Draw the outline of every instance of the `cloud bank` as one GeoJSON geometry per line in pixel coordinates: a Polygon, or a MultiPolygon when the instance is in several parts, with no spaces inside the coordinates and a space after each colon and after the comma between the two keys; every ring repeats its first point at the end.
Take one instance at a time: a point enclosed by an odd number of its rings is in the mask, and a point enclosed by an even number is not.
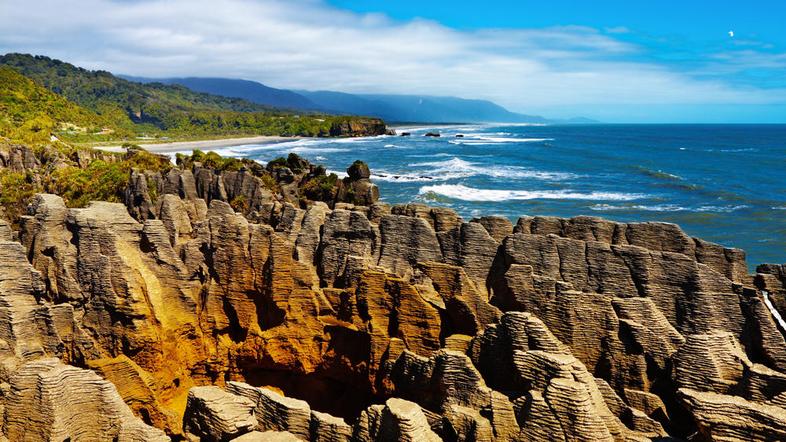
{"type": "MultiPolygon", "coordinates": [[[[205,0],[84,0],[77,3],[58,0],[4,0],[0,10],[0,52],[27,52],[52,56],[84,67],[141,76],[215,76],[251,79],[277,87],[296,89],[322,89],[361,93],[402,93],[458,96],[489,99],[518,111],[602,107],[626,109],[637,105],[778,105],[786,103],[786,89],[735,84],[720,78],[691,75],[654,62],[638,61],[643,48],[619,38],[631,31],[624,28],[600,30],[582,27],[563,27],[540,29],[458,31],[427,20],[394,21],[378,14],[357,14],[334,8],[319,0],[230,0],[218,2],[205,0]]],[[[741,59],[731,54],[714,56],[713,62],[733,66],[741,59]]],[[[748,52],[744,58],[767,64],[748,52]]],[[[771,62],[781,66],[783,59],[771,62]]]]}

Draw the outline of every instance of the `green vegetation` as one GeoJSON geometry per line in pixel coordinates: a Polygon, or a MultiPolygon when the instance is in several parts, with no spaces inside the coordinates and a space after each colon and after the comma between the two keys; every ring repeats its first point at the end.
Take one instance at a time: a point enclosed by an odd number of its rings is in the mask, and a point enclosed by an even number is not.
{"type": "Polygon", "coordinates": [[[193,167],[194,163],[199,163],[204,167],[213,168],[220,171],[238,171],[244,169],[248,170],[256,176],[261,176],[266,173],[263,166],[252,160],[243,158],[223,157],[212,151],[206,153],[200,150],[194,150],[191,155],[180,154],[176,154],[176,163],[183,168],[189,168],[193,167]]]}
{"type": "MultiPolygon", "coordinates": [[[[242,100],[197,93],[180,86],[134,83],[118,78],[107,72],[86,70],[50,58],[16,54],[0,55],[0,151],[14,157],[16,163],[0,169],[0,204],[11,221],[16,222],[34,193],[52,193],[61,195],[69,207],[81,207],[94,200],[117,202],[123,201],[130,173],[134,169],[164,172],[173,166],[167,157],[152,154],[133,144],[123,144],[126,152],[117,154],[80,147],[79,143],[146,138],[207,137],[241,135],[282,135],[319,136],[364,135],[384,130],[384,123],[377,119],[337,116],[301,115],[274,110],[242,100]],[[19,171],[20,158],[28,169],[19,171]]],[[[246,171],[261,179],[266,188],[274,192],[282,192],[282,182],[291,183],[296,175],[303,195],[311,200],[334,201],[341,185],[336,175],[327,176],[324,168],[317,167],[295,154],[271,161],[266,167],[248,159],[225,158],[213,152],[197,151],[189,155],[177,155],[178,166],[188,168],[198,163],[221,172],[246,171]]],[[[239,211],[245,211],[250,203],[240,196],[229,203],[239,211]]],[[[150,195],[158,194],[155,186],[150,186],[150,195]]]]}
{"type": "Polygon", "coordinates": [[[282,157],[278,157],[268,162],[267,166],[268,170],[273,170],[288,167],[287,160],[286,158],[282,157]]]}
{"type": "Polygon", "coordinates": [[[35,176],[31,171],[16,172],[0,169],[0,205],[5,209],[5,213],[11,221],[16,221],[21,214],[23,214],[28,201],[34,194],[39,192],[41,188],[40,183],[36,182],[35,176]]]}
{"type": "Polygon", "coordinates": [[[230,205],[234,211],[242,213],[246,213],[249,208],[249,203],[244,195],[240,194],[235,197],[230,201],[230,205]]]}
{"type": "Polygon", "coordinates": [[[51,133],[66,139],[70,135],[78,135],[98,133],[105,129],[113,130],[111,123],[104,118],[69,101],[63,97],[53,93],[8,67],[0,66],[0,136],[29,143],[49,142],[51,133]]]}
{"type": "Polygon", "coordinates": [[[7,168],[0,168],[0,206],[4,207],[7,215],[12,222],[16,222],[19,216],[23,214],[30,198],[37,193],[52,193],[62,196],[68,207],[82,207],[95,200],[114,202],[122,202],[131,171],[135,169],[157,172],[166,172],[173,166],[167,157],[153,154],[134,146],[129,146],[126,153],[115,153],[87,151],[93,157],[85,157],[85,150],[58,143],[44,147],[30,148],[0,143],[0,151],[14,148],[29,149],[42,167],[18,171],[7,168]],[[81,167],[78,156],[82,151],[83,161],[88,160],[88,165],[81,167]]]}
{"type": "Polygon", "coordinates": [[[303,197],[316,201],[324,201],[329,202],[335,200],[338,190],[339,177],[334,173],[328,175],[321,174],[305,182],[300,189],[303,197]]]}
{"type": "MultiPolygon", "coordinates": [[[[156,83],[144,84],[124,80],[104,71],[90,71],[48,57],[19,54],[0,55],[0,66],[7,66],[73,103],[63,100],[59,102],[60,112],[57,117],[49,113],[51,106],[34,115],[14,113],[17,117],[5,126],[29,124],[28,132],[45,135],[57,128],[58,123],[67,122],[76,125],[67,134],[70,141],[81,142],[110,139],[129,139],[139,136],[153,137],[194,137],[250,135],[311,136],[328,136],[340,134],[339,128],[348,127],[348,123],[364,122],[377,130],[382,123],[375,119],[284,112],[240,99],[223,97],[195,92],[181,86],[156,83]],[[47,115],[55,121],[46,120],[47,115]]],[[[17,97],[16,104],[23,107],[30,94],[17,97]]],[[[17,79],[8,89],[14,91],[19,88],[17,79]]],[[[8,112],[2,110],[0,116],[8,121],[8,112]]],[[[56,101],[50,95],[45,101],[56,101]]]]}

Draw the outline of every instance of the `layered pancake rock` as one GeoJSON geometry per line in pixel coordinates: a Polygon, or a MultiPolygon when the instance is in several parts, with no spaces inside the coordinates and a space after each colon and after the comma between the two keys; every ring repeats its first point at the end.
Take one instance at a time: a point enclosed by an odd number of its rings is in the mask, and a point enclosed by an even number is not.
{"type": "Polygon", "coordinates": [[[0,399],[3,435],[10,440],[203,440],[418,441],[643,440],[670,436],[695,440],[778,440],[786,437],[786,340],[773,315],[786,292],[782,267],[765,265],[757,275],[747,275],[744,253],[692,238],[670,223],[621,224],[590,217],[567,219],[525,216],[514,225],[499,216],[464,221],[452,210],[413,204],[393,207],[376,202],[375,188],[364,172],[345,188],[343,197],[328,203],[308,201],[284,181],[278,192],[265,191],[258,179],[242,171],[224,172],[197,166],[174,169],[164,176],[134,172],[126,193],[126,204],[101,202],[72,210],[56,195],[36,195],[17,231],[0,221],[0,399]],[[240,194],[246,203],[238,214],[229,203],[240,194]]]}

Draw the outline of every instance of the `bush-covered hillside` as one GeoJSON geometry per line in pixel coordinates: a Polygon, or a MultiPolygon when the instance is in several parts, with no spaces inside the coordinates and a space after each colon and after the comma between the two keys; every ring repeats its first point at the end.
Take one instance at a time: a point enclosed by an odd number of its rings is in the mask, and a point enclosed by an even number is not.
{"type": "Polygon", "coordinates": [[[48,142],[51,134],[62,135],[100,132],[105,129],[113,131],[117,129],[107,118],[98,115],[50,91],[8,67],[0,66],[0,136],[27,142],[48,142]]]}
{"type": "Polygon", "coordinates": [[[117,133],[124,136],[129,133],[152,136],[199,137],[217,135],[269,135],[302,136],[370,135],[384,128],[383,123],[377,119],[306,114],[297,114],[277,110],[240,99],[223,97],[195,92],[181,86],[156,83],[145,84],[128,81],[104,71],[90,71],[49,57],[20,54],[7,54],[0,57],[0,66],[8,66],[46,88],[97,114],[109,125],[117,129],[117,133]],[[368,127],[372,132],[347,134],[339,129],[349,127],[354,123],[354,127],[368,127]]]}

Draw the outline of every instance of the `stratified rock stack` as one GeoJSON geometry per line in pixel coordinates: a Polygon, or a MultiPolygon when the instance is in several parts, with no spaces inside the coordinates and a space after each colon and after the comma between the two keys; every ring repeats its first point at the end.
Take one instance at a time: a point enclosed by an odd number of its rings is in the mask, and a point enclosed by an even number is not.
{"type": "MultiPolygon", "coordinates": [[[[248,167],[220,170],[196,163],[159,174],[132,173],[124,204],[97,202],[85,208],[68,208],[57,195],[36,195],[16,231],[0,220],[0,400],[3,434],[11,440],[64,438],[83,439],[154,440],[164,435],[195,440],[294,440],[329,441],[424,440],[496,441],[533,440],[642,440],[669,437],[709,440],[777,440],[786,422],[786,339],[774,313],[783,307],[784,273],[779,266],[761,266],[757,275],[747,275],[744,253],[691,238],[674,225],[659,223],[621,224],[594,218],[524,217],[514,225],[502,217],[483,217],[466,222],[452,210],[415,204],[391,206],[378,202],[365,165],[354,164],[346,181],[330,181],[318,169],[292,158],[271,169],[280,181],[267,183],[248,167]],[[320,203],[304,198],[306,190],[330,197],[320,203]],[[89,422],[76,403],[95,416],[89,422]]],[[[24,156],[15,153],[9,164],[24,164],[24,156]]]]}
{"type": "Polygon", "coordinates": [[[230,394],[215,386],[193,387],[189,393],[183,424],[184,433],[190,438],[202,441],[222,441],[229,440],[250,432],[257,426],[254,417],[254,403],[247,399],[230,394]]]}
{"type": "Polygon", "coordinates": [[[75,440],[159,441],[169,440],[163,432],[147,425],[133,415],[112,384],[102,379],[93,372],[66,365],[56,359],[40,359],[21,366],[10,379],[8,388],[4,398],[5,417],[3,426],[5,436],[12,441],[75,440]]]}

